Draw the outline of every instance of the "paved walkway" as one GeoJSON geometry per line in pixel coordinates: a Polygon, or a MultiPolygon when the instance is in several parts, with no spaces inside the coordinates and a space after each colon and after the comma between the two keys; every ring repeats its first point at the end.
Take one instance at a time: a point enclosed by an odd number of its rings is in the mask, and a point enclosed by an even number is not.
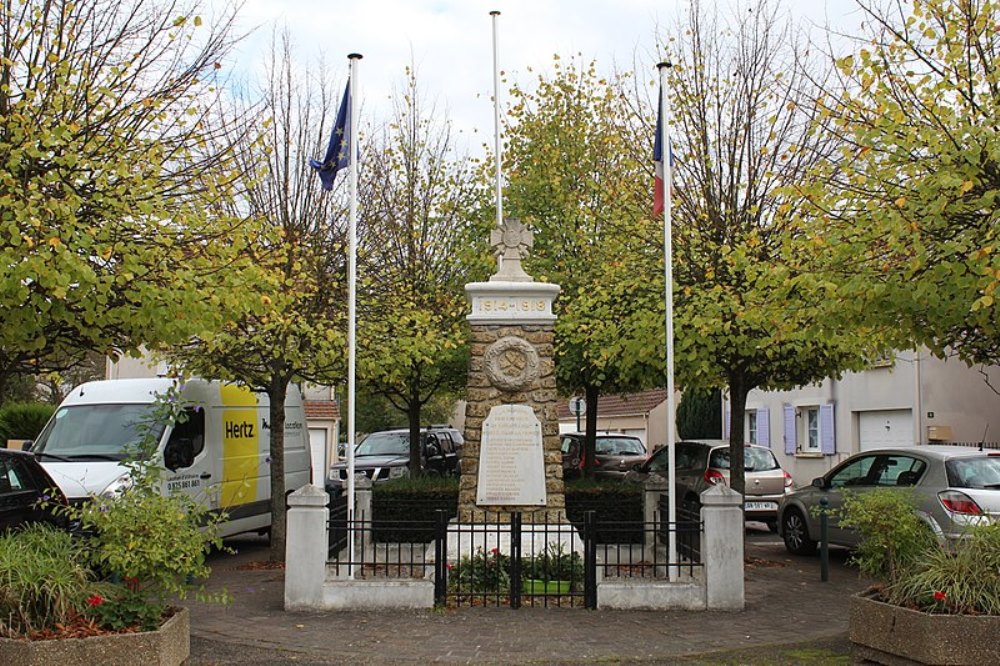
{"type": "Polygon", "coordinates": [[[820,583],[819,559],[790,557],[774,536],[756,532],[747,538],[746,609],[743,613],[664,611],[589,611],[582,609],[541,609],[465,608],[453,610],[287,613],[283,610],[283,572],[279,570],[245,570],[237,567],[267,558],[264,542],[252,538],[230,543],[239,549],[238,554],[214,556],[211,589],[226,588],[234,598],[229,606],[192,603],[192,666],[288,664],[383,664],[436,662],[485,664],[678,663],[848,663],[847,610],[849,596],[865,586],[854,569],[846,565],[844,551],[831,551],[831,581],[820,583]]]}

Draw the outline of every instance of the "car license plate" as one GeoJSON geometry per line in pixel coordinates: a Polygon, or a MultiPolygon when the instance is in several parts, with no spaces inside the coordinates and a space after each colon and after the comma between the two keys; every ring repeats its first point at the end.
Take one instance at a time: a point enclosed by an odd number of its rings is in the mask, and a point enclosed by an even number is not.
{"type": "Polygon", "coordinates": [[[777,511],[777,502],[751,502],[745,502],[745,510],[752,511],[777,511]]]}

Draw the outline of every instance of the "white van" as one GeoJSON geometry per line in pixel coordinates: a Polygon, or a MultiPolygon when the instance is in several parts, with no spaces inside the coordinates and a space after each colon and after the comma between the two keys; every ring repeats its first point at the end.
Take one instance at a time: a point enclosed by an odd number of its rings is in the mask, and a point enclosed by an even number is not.
{"type": "MultiPolygon", "coordinates": [[[[163,482],[165,493],[185,493],[215,512],[225,512],[228,518],[220,526],[220,536],[268,529],[271,523],[269,402],[267,396],[236,385],[204,380],[187,380],[181,388],[181,398],[187,406],[188,419],[160,433],[154,460],[164,467],[163,482]]],[[[165,393],[176,382],[171,378],[102,380],[77,386],[57,409],[30,449],[72,502],[116,492],[129,482],[122,462],[141,434],[137,427],[145,420],[157,395],[165,393]]],[[[286,491],[296,490],[310,481],[308,434],[301,397],[296,387],[290,385],[285,406],[284,446],[286,491]]]]}

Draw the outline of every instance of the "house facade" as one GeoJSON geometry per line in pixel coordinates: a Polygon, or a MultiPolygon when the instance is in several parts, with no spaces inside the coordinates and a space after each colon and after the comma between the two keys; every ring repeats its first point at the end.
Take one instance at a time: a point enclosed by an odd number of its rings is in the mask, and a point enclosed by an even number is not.
{"type": "MultiPolygon", "coordinates": [[[[896,352],[864,371],[847,373],[840,380],[830,379],[790,391],[751,391],[743,416],[746,442],[769,446],[798,485],[807,484],[853,453],[883,446],[913,446],[930,443],[992,443],[1000,439],[1000,366],[969,367],[957,359],[938,359],[923,350],[896,352]]],[[[724,435],[728,437],[730,407],[729,403],[723,405],[724,435]]]]}
{"type": "MultiPolygon", "coordinates": [[[[623,395],[601,395],[598,402],[597,433],[618,433],[636,436],[643,441],[649,451],[666,444],[667,405],[666,407],[666,389],[656,389],[623,395]]],[[[569,401],[565,399],[559,406],[558,417],[560,433],[584,431],[586,420],[586,415],[579,416],[579,429],[577,416],[570,412],[569,401]]]]}

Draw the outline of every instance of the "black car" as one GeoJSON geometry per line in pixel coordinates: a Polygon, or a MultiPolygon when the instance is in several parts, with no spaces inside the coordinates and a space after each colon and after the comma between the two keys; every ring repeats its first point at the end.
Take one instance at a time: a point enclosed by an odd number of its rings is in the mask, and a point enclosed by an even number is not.
{"type": "Polygon", "coordinates": [[[53,510],[55,506],[67,504],[64,494],[31,453],[9,449],[0,448],[0,534],[25,524],[35,522],[47,522],[62,527],[66,527],[66,517],[53,510]]]}
{"type": "MultiPolygon", "coordinates": [[[[370,433],[355,447],[355,472],[362,473],[376,481],[380,481],[407,476],[409,472],[409,429],[396,429],[370,433]]],[[[459,456],[460,436],[455,429],[447,427],[430,427],[420,430],[421,466],[424,473],[436,475],[450,475],[459,473],[459,456]]],[[[347,461],[343,460],[331,466],[326,485],[327,492],[337,493],[347,485],[347,461]]]]}

